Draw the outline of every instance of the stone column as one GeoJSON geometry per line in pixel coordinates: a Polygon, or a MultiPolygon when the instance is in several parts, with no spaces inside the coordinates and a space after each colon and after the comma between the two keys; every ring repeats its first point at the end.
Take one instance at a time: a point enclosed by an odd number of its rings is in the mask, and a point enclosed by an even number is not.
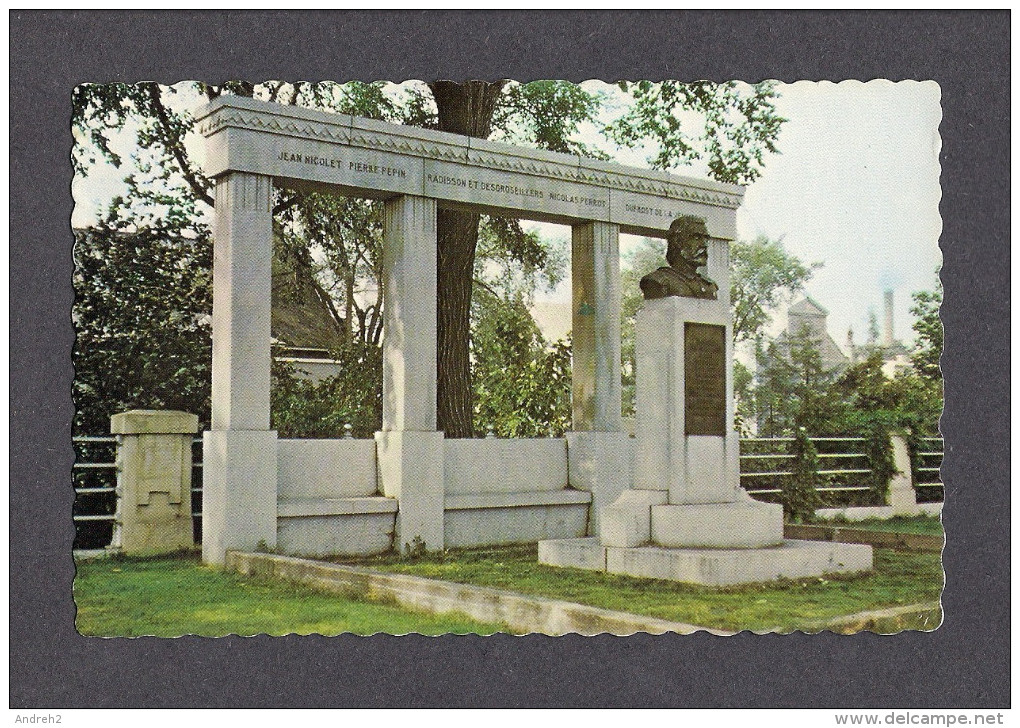
{"type": "Polygon", "coordinates": [[[574,488],[590,491],[593,498],[588,532],[598,533],[601,510],[613,502],[630,484],[631,442],[626,433],[622,432],[621,399],[621,299],[618,225],[598,222],[590,222],[572,227],[572,397],[573,431],[567,434],[570,484],[574,488]]]}
{"type": "Polygon", "coordinates": [[[440,550],[444,544],[443,519],[444,509],[443,434],[436,431],[436,386],[437,268],[436,201],[429,198],[402,196],[385,201],[384,215],[383,286],[384,298],[383,357],[383,430],[376,434],[381,489],[384,496],[399,499],[396,540],[397,548],[440,550]]]}
{"type": "Polygon", "coordinates": [[[572,231],[572,338],[573,352],[572,385],[573,431],[619,432],[622,426],[620,361],[621,331],[621,300],[619,254],[619,226],[596,222],[573,226],[572,231]]]}
{"type": "Polygon", "coordinates": [[[261,545],[276,546],[276,431],[270,430],[270,331],[272,247],[271,178],[258,175],[234,173],[217,178],[215,192],[213,294],[212,429],[205,433],[203,460],[203,559],[210,563],[223,563],[227,549],[252,550],[261,545]]]}
{"type": "Polygon", "coordinates": [[[117,436],[117,509],[115,525],[114,547],[124,554],[138,555],[170,552],[193,547],[193,536],[191,492],[192,440],[198,428],[198,417],[184,412],[135,410],[114,415],[111,419],[111,433],[117,436]]]}

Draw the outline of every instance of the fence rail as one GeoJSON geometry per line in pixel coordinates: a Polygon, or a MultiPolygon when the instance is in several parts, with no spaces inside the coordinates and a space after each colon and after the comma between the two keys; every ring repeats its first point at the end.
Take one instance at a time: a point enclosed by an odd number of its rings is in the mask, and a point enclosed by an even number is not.
{"type": "MultiPolygon", "coordinates": [[[[812,438],[821,467],[817,472],[820,482],[816,491],[822,496],[823,506],[840,506],[877,505],[876,496],[868,482],[872,472],[863,449],[867,440],[862,436],[812,438]]],[[[757,499],[779,503],[785,484],[794,476],[793,467],[796,457],[788,451],[795,438],[789,437],[763,438],[741,438],[740,469],[740,481],[743,488],[757,499]]]]}
{"type": "Polygon", "coordinates": [[[944,486],[941,480],[941,466],[944,455],[944,440],[939,437],[923,437],[916,440],[917,449],[912,460],[914,485],[917,490],[919,502],[938,502],[944,499],[944,486]]]}
{"type": "MultiPolygon", "coordinates": [[[[91,549],[104,548],[112,542],[114,525],[116,520],[116,480],[118,469],[116,458],[117,436],[76,436],[72,438],[76,460],[71,469],[75,495],[73,514],[76,532],[74,543],[74,549],[91,549]]],[[[202,438],[193,438],[192,507],[196,540],[200,537],[201,523],[202,462],[199,456],[202,438]]]]}
{"type": "MultiPolygon", "coordinates": [[[[117,438],[113,436],[75,436],[73,440],[76,456],[72,472],[75,494],[73,517],[76,529],[75,548],[103,548],[111,543],[116,514],[117,438]]],[[[819,437],[811,440],[819,451],[818,456],[828,467],[817,472],[824,482],[817,488],[827,505],[877,505],[872,487],[862,483],[871,472],[870,467],[861,467],[868,456],[862,450],[865,437],[819,437]],[[831,467],[843,461],[845,467],[831,467]]],[[[794,456],[786,451],[793,438],[741,438],[740,483],[748,493],[761,500],[778,501],[783,491],[783,480],[794,475],[789,466],[794,456]]],[[[913,459],[913,482],[920,502],[937,502],[942,500],[944,488],[939,475],[943,452],[942,438],[917,438],[913,459]]],[[[201,438],[193,438],[192,507],[196,542],[200,540],[202,479],[201,438]]]]}

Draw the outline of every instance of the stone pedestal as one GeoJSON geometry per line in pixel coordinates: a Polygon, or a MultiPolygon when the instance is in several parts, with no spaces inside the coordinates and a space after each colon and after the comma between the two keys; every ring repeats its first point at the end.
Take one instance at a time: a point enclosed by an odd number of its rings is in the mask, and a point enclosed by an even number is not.
{"type": "Polygon", "coordinates": [[[194,546],[191,501],[192,441],[198,428],[198,417],[183,412],[136,410],[114,415],[111,419],[111,433],[117,436],[117,508],[115,525],[114,548],[127,555],[150,554],[180,550],[194,546]]]}
{"type": "Polygon", "coordinates": [[[870,546],[783,541],[783,506],[754,501],[739,486],[739,437],[733,426],[732,338],[726,270],[719,265],[720,251],[716,246],[715,266],[709,266],[719,284],[718,300],[676,296],[646,301],[637,318],[637,438],[632,487],[599,513],[598,538],[539,542],[539,562],[547,564],[719,586],[869,570],[873,561],[870,546]]]}

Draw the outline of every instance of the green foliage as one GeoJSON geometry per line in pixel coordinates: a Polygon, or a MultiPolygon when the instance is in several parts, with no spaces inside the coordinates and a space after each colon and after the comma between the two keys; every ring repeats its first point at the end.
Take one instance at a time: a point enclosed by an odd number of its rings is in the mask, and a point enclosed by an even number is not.
{"type": "Polygon", "coordinates": [[[746,413],[753,413],[757,420],[760,437],[775,437],[793,435],[798,427],[806,428],[811,435],[839,434],[845,403],[830,386],[835,378],[835,371],[823,367],[817,345],[808,331],[804,330],[759,348],[757,359],[760,363],[757,384],[747,395],[746,413]]]}
{"type": "Polygon", "coordinates": [[[565,81],[541,80],[524,84],[507,83],[502,98],[493,115],[492,124],[498,139],[512,143],[593,158],[608,159],[610,155],[577,139],[580,125],[596,117],[604,101],[601,95],[590,93],[578,85],[565,81]]]}
{"type": "Polygon", "coordinates": [[[76,236],[74,283],[75,298],[71,314],[77,335],[72,357],[75,369],[73,390],[76,408],[74,430],[82,435],[109,432],[111,414],[137,408],[182,410],[196,414],[207,424],[210,418],[211,308],[211,242],[206,232],[187,238],[168,230],[148,229],[130,233],[103,226],[76,236]]]}
{"type": "Polygon", "coordinates": [[[752,425],[756,420],[756,414],[754,406],[755,398],[754,375],[752,371],[740,361],[733,361],[733,371],[735,406],[734,427],[743,436],[749,436],[753,432],[752,425]]]}
{"type": "Polygon", "coordinates": [[[893,448],[891,440],[891,428],[887,419],[874,416],[864,429],[865,445],[864,450],[868,466],[872,470],[869,476],[871,492],[877,502],[886,504],[888,495],[890,481],[899,472],[895,466],[893,448]]]}
{"type": "Polygon", "coordinates": [[[939,361],[943,348],[943,328],[939,313],[942,300],[942,287],[940,282],[934,290],[917,292],[912,295],[914,306],[909,310],[916,317],[913,326],[916,336],[914,351],[911,357],[912,362],[919,375],[928,381],[941,381],[941,372],[939,361]]]}
{"type": "Polygon", "coordinates": [[[330,354],[341,364],[340,372],[317,383],[296,377],[294,366],[274,359],[272,366],[271,399],[271,427],[279,431],[280,438],[339,438],[346,434],[345,425],[350,424],[353,437],[370,438],[381,428],[382,414],[382,372],[381,349],[373,344],[356,341],[342,346],[330,354]]]}
{"type": "Polygon", "coordinates": [[[654,168],[667,169],[703,160],[713,178],[723,182],[747,184],[760,176],[766,153],[777,153],[775,143],[782,125],[786,120],[776,114],[774,101],[777,96],[774,82],[766,81],[746,89],[736,82],[716,83],[705,81],[687,83],[668,81],[657,83],[641,81],[634,83],[620,82],[620,88],[634,97],[634,105],[606,129],[610,137],[619,144],[633,147],[651,141],[659,151],[649,162],[654,168]]]}
{"type": "Polygon", "coordinates": [[[889,430],[909,431],[931,436],[938,435],[938,420],[942,407],[941,380],[932,380],[919,376],[916,371],[902,371],[890,380],[882,371],[883,361],[881,352],[874,351],[864,360],[847,368],[833,385],[833,393],[845,403],[846,407],[838,426],[845,432],[862,432],[878,421],[889,430]]]}
{"type": "Polygon", "coordinates": [[[735,343],[758,340],[772,320],[772,314],[779,306],[789,303],[822,264],[818,263],[805,264],[801,260],[785,251],[781,240],[771,240],[763,235],[750,242],[736,241],[730,245],[731,291],[731,305],[733,316],[733,337],[735,343]]]}
{"type": "Polygon", "coordinates": [[[814,516],[815,509],[821,505],[821,499],[817,490],[820,479],[819,472],[820,468],[818,454],[804,427],[798,427],[794,434],[794,438],[790,445],[789,452],[792,457],[791,476],[783,480],[781,497],[785,514],[788,520],[797,523],[809,520],[814,516]]]}
{"type": "Polygon", "coordinates": [[[569,342],[561,341],[549,346],[538,330],[523,300],[506,300],[485,295],[476,297],[476,314],[473,330],[473,383],[475,391],[475,431],[480,435],[490,430],[499,437],[540,437],[563,434],[570,426],[571,355],[569,342]]]}

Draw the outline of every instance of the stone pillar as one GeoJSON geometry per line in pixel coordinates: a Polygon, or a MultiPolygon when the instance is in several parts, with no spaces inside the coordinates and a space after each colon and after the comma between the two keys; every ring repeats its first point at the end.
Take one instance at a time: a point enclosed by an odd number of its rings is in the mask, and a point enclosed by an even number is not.
{"type": "Polygon", "coordinates": [[[622,432],[621,399],[621,297],[619,255],[619,226],[607,223],[591,222],[572,227],[572,432],[567,433],[569,480],[572,487],[593,493],[588,533],[597,534],[603,510],[630,486],[631,442],[626,433],[622,432]]]}
{"type": "Polygon", "coordinates": [[[221,565],[227,549],[252,550],[261,545],[276,546],[276,432],[270,429],[270,331],[272,250],[271,178],[258,175],[234,173],[217,178],[215,190],[213,296],[212,429],[205,433],[203,456],[203,560],[221,565]]]}
{"type": "Polygon", "coordinates": [[[383,339],[383,414],[382,431],[376,434],[380,484],[383,495],[399,500],[395,542],[398,548],[441,550],[444,545],[443,519],[444,511],[443,434],[436,431],[436,386],[437,268],[436,203],[434,199],[411,196],[402,196],[385,201],[383,266],[384,316],[383,339]]]}
{"type": "Polygon", "coordinates": [[[893,456],[894,466],[898,472],[893,475],[889,485],[888,503],[895,515],[916,515],[919,511],[912,476],[912,465],[910,459],[909,449],[905,438],[901,435],[891,435],[891,442],[893,449],[893,456]]]}
{"type": "Polygon", "coordinates": [[[572,230],[572,341],[573,350],[572,385],[573,431],[619,432],[622,428],[620,359],[621,333],[621,298],[619,256],[619,226],[611,224],[595,222],[574,226],[572,230]]]}
{"type": "Polygon", "coordinates": [[[126,555],[152,554],[190,548],[194,545],[193,534],[191,488],[192,462],[192,441],[198,428],[198,416],[182,412],[168,411],[134,410],[114,415],[111,419],[111,433],[117,436],[117,508],[115,526],[114,547],[126,555]]]}

